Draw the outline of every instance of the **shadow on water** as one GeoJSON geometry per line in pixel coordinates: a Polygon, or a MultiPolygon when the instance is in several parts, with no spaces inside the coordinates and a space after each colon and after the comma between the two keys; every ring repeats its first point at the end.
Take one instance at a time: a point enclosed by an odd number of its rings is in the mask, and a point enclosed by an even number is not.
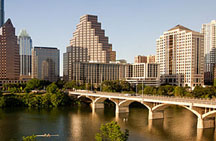
{"type": "Polygon", "coordinates": [[[98,109],[93,113],[89,103],[81,104],[79,106],[59,108],[45,109],[40,110],[36,109],[21,108],[7,109],[0,109],[0,140],[3,141],[17,140],[21,140],[22,136],[26,136],[34,134],[37,135],[41,135],[46,133],[55,134],[59,134],[59,137],[45,138],[36,138],[40,141],[49,141],[76,140],[74,141],[94,140],[95,134],[99,131],[100,125],[114,120],[118,122],[123,129],[129,129],[130,133],[129,140],[134,141],[211,141],[215,140],[216,133],[215,129],[211,129],[197,130],[196,126],[197,120],[196,116],[189,111],[183,108],[176,106],[172,106],[165,109],[164,115],[164,119],[154,120],[148,120],[148,109],[143,105],[135,102],[130,105],[130,112],[123,114],[115,115],[115,104],[108,100],[105,100],[105,109],[98,109]]]}

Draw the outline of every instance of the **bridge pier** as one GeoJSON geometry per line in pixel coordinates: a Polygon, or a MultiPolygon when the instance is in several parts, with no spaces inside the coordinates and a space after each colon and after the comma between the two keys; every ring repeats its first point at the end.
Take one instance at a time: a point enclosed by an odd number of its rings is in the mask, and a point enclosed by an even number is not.
{"type": "Polygon", "coordinates": [[[129,106],[120,106],[116,104],[116,114],[125,113],[129,113],[129,106]]]}
{"type": "Polygon", "coordinates": [[[163,110],[159,111],[155,111],[149,110],[148,120],[149,118],[149,120],[158,119],[163,119],[164,117],[164,111],[163,110]]]}
{"type": "Polygon", "coordinates": [[[103,109],[104,107],[104,102],[94,102],[94,100],[91,104],[91,106],[93,110],[98,109],[103,109]]]}
{"type": "Polygon", "coordinates": [[[199,117],[198,116],[197,123],[197,127],[198,129],[207,128],[214,128],[215,126],[215,118],[213,117],[205,119],[203,119],[199,117]]]}

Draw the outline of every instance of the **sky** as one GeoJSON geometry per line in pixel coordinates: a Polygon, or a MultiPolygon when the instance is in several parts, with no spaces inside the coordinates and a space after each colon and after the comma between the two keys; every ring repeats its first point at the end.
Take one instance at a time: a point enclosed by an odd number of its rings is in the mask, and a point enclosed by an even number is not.
{"type": "Polygon", "coordinates": [[[133,63],[135,55],[152,55],[156,54],[156,39],[166,31],[179,24],[196,31],[200,31],[202,24],[210,22],[212,20],[216,20],[216,0],[5,0],[5,13],[6,19],[11,18],[12,22],[16,29],[16,34],[18,35],[21,29],[26,29],[33,41],[33,46],[56,47],[60,49],[61,60],[60,71],[62,76],[63,68],[62,70],[63,61],[62,57],[66,50],[66,46],[69,46],[69,41],[72,37],[81,16],[87,14],[97,15],[99,20],[102,24],[102,28],[105,29],[105,34],[109,37],[109,41],[113,46],[113,50],[117,51],[117,59],[126,59],[129,63],[133,63]]]}

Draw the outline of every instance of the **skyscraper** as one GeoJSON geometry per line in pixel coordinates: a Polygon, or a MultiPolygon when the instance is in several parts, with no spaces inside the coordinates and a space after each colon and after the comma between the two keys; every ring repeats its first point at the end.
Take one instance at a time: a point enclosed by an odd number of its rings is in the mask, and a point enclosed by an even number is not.
{"type": "Polygon", "coordinates": [[[20,75],[20,66],[19,47],[17,43],[17,37],[15,34],[15,29],[10,19],[8,19],[6,23],[0,28],[0,79],[3,80],[3,79],[8,80],[18,80],[20,75]]]}
{"type": "Polygon", "coordinates": [[[60,53],[58,49],[57,48],[43,47],[34,47],[32,50],[32,78],[35,78],[43,80],[47,80],[53,82],[53,81],[57,81],[59,77],[59,65],[60,53]]]}
{"type": "Polygon", "coordinates": [[[160,74],[163,75],[170,77],[166,80],[166,83],[174,83],[178,81],[177,78],[178,78],[182,79],[178,82],[183,82],[183,84],[179,84],[179,85],[184,86],[189,86],[193,88],[196,86],[200,86],[204,84],[204,80],[203,82],[204,76],[204,38],[203,34],[191,30],[187,28],[180,25],[177,25],[177,26],[165,32],[164,33],[158,40],[157,38],[157,51],[156,62],[160,64],[160,74]],[[183,78],[179,77],[183,76],[183,78]]]}
{"type": "Polygon", "coordinates": [[[18,40],[20,48],[20,76],[23,77],[30,77],[31,75],[31,62],[32,52],[31,54],[32,46],[32,40],[31,38],[26,31],[27,30],[22,30],[19,35],[18,40]]]}
{"type": "Polygon", "coordinates": [[[0,26],[1,28],[4,23],[4,0],[0,0],[0,26]]]}
{"type": "Polygon", "coordinates": [[[205,83],[207,84],[211,84],[213,83],[214,75],[214,69],[216,62],[216,20],[212,20],[210,23],[204,24],[202,25],[202,29],[201,31],[204,35],[204,47],[205,61],[205,65],[204,69],[205,73],[205,83]]]}
{"type": "Polygon", "coordinates": [[[97,16],[91,15],[85,15],[80,18],[80,22],[77,26],[76,30],[73,35],[73,37],[71,41],[71,46],[74,47],[78,47],[87,48],[89,57],[89,61],[105,63],[109,63],[111,61],[115,61],[116,59],[116,52],[114,51],[112,51],[112,45],[108,43],[108,37],[105,36],[105,31],[101,29],[101,22],[100,24],[97,20],[97,16]]]}
{"type": "MultiPolygon", "coordinates": [[[[113,66],[106,63],[108,63],[112,61],[116,61],[116,52],[112,50],[112,45],[108,43],[108,37],[105,36],[105,31],[101,29],[101,25],[102,24],[97,21],[97,16],[91,15],[85,15],[80,18],[80,22],[77,26],[76,30],[73,35],[73,37],[70,42],[70,46],[67,47],[67,51],[64,55],[64,71],[63,69],[64,80],[80,80],[79,75],[79,65],[81,64],[85,64],[85,66],[93,66],[97,64],[101,66],[113,66]]],[[[89,81],[87,77],[81,79],[84,82],[89,81]]],[[[84,72],[89,72],[88,70],[84,70],[84,72]]],[[[107,69],[106,72],[110,72],[107,69]]],[[[98,77],[100,76],[96,76],[94,77],[98,77]]]]}
{"type": "Polygon", "coordinates": [[[76,62],[87,62],[89,61],[89,57],[87,52],[87,48],[77,47],[68,46],[67,48],[67,52],[65,54],[64,52],[63,58],[64,62],[63,60],[63,76],[64,80],[71,80],[73,73],[75,69],[73,68],[75,67],[74,64],[76,62]]]}

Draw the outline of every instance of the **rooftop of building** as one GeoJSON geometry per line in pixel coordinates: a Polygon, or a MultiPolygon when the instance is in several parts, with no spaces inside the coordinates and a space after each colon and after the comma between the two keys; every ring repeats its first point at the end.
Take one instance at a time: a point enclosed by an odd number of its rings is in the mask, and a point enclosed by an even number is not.
{"type": "Polygon", "coordinates": [[[58,48],[54,47],[41,47],[35,46],[34,49],[54,49],[58,50],[58,48]]]}
{"type": "Polygon", "coordinates": [[[13,28],[13,25],[11,19],[10,18],[1,26],[3,27],[4,26],[11,25],[13,28]]]}
{"type": "Polygon", "coordinates": [[[177,30],[175,29],[184,30],[192,31],[192,30],[181,25],[176,25],[176,26],[172,28],[169,30],[167,31],[177,30]]]}
{"type": "Polygon", "coordinates": [[[24,37],[30,37],[26,30],[24,28],[23,31],[22,29],[19,35],[19,36],[24,37]]]}
{"type": "Polygon", "coordinates": [[[97,16],[96,15],[86,14],[84,15],[79,18],[88,17],[96,17],[97,19],[97,16]]]}

